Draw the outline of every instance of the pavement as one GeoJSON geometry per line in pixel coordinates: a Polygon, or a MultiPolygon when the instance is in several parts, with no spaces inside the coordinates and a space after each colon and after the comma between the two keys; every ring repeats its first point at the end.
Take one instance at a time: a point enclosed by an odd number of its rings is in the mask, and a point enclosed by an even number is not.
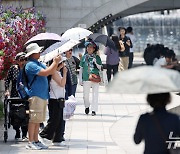
{"type": "MultiPolygon", "coordinates": [[[[67,146],[65,147],[52,146],[49,142],[45,142],[50,148],[46,150],[30,150],[24,149],[28,142],[16,141],[14,139],[15,132],[11,127],[8,131],[8,139],[5,144],[3,140],[3,135],[4,129],[2,120],[0,123],[0,154],[26,154],[30,153],[43,154],[54,154],[58,153],[65,154],[142,154],[144,147],[143,142],[139,145],[135,145],[133,141],[133,135],[135,130],[136,124],[140,114],[152,110],[147,104],[146,99],[146,95],[142,94],[113,94],[107,93],[105,87],[100,86],[99,93],[99,109],[96,116],[85,115],[84,110],[82,87],[78,85],[76,97],[78,103],[77,104],[74,116],[66,122],[66,126],[65,135],[66,140],[65,142],[67,146]]],[[[176,95],[173,92],[172,97],[173,95],[172,103],[166,107],[170,109],[180,105],[180,96],[176,95]]],[[[134,59],[137,63],[138,57],[134,59]]],[[[140,56],[139,58],[140,62],[142,59],[140,56]]]]}

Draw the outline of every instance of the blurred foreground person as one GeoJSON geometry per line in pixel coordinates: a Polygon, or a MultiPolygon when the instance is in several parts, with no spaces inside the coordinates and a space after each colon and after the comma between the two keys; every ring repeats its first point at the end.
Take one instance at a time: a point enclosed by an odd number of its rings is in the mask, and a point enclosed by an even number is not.
{"type": "MultiPolygon", "coordinates": [[[[134,136],[134,143],[139,144],[143,139],[145,143],[145,147],[144,154],[169,154],[168,143],[165,141],[170,141],[169,137],[171,132],[172,134],[173,132],[172,136],[175,137],[179,137],[180,135],[180,119],[178,115],[171,113],[166,110],[166,105],[171,102],[171,97],[170,93],[160,93],[156,94],[148,94],[147,97],[147,101],[149,105],[153,108],[153,112],[149,113],[142,114],[139,119],[134,136]]],[[[171,145],[171,149],[175,146],[171,145]]]]}

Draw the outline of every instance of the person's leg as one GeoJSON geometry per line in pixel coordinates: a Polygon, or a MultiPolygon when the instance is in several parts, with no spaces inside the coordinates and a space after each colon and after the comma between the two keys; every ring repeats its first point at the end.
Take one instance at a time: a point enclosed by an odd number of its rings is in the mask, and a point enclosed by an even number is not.
{"type": "Polygon", "coordinates": [[[76,89],[77,87],[77,84],[73,85],[72,86],[72,94],[75,98],[76,89]]]}
{"type": "Polygon", "coordinates": [[[115,65],[112,66],[113,72],[113,78],[114,76],[118,71],[118,66],[119,64],[115,65]]]}
{"type": "Polygon", "coordinates": [[[111,80],[111,65],[108,65],[107,63],[107,77],[109,83],[111,80]]]}
{"type": "Polygon", "coordinates": [[[124,65],[123,63],[124,67],[124,70],[127,70],[128,69],[129,61],[129,57],[124,57],[124,61],[123,59],[124,63],[123,61],[124,65]]]}
{"type": "Polygon", "coordinates": [[[40,123],[36,123],[35,125],[34,134],[34,141],[37,142],[39,141],[38,137],[39,131],[40,123]]]}
{"type": "Polygon", "coordinates": [[[124,67],[124,57],[120,57],[119,70],[121,71],[125,70],[124,67]]]}
{"type": "Polygon", "coordinates": [[[35,96],[33,98],[32,96],[29,100],[30,104],[29,102],[29,110],[30,108],[29,117],[30,118],[29,121],[28,129],[29,137],[29,141],[31,142],[36,141],[38,140],[39,128],[40,125],[39,124],[44,121],[45,121],[46,113],[46,109],[47,101],[35,96]]]}
{"type": "Polygon", "coordinates": [[[130,52],[129,57],[129,63],[128,68],[132,68],[133,60],[134,56],[133,52],[130,52]]]}
{"type": "Polygon", "coordinates": [[[40,134],[41,137],[44,138],[51,140],[53,138],[56,128],[59,123],[59,119],[56,118],[60,116],[59,109],[59,103],[54,100],[50,99],[49,102],[48,106],[49,112],[49,118],[47,122],[47,124],[40,134]]]}
{"type": "Polygon", "coordinates": [[[97,112],[98,110],[98,99],[99,87],[99,83],[92,82],[92,103],[91,107],[92,111],[97,112]]]}
{"type": "Polygon", "coordinates": [[[59,114],[57,118],[55,119],[59,119],[59,123],[58,123],[56,128],[55,131],[52,141],[53,142],[62,142],[62,137],[65,129],[64,128],[65,124],[64,126],[65,123],[63,123],[63,108],[60,108],[59,110],[59,114]]]}
{"type": "Polygon", "coordinates": [[[26,138],[27,136],[28,126],[21,126],[22,134],[22,138],[26,138]]]}
{"type": "Polygon", "coordinates": [[[84,81],[83,84],[83,92],[84,102],[85,108],[86,108],[90,107],[89,96],[91,86],[91,82],[89,81],[84,81]]]}
{"type": "Polygon", "coordinates": [[[34,137],[35,131],[36,123],[29,122],[28,127],[29,143],[30,142],[34,142],[35,141],[34,137]]]}
{"type": "Polygon", "coordinates": [[[15,137],[15,139],[19,139],[20,137],[20,126],[13,126],[13,128],[16,132],[15,137]]]}

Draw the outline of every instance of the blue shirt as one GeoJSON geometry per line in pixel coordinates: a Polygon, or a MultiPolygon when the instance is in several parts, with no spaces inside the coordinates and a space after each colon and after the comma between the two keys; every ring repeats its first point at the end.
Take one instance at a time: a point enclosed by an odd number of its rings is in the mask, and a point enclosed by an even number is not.
{"type": "Polygon", "coordinates": [[[39,76],[37,75],[39,73],[41,69],[45,69],[46,67],[45,65],[41,63],[34,59],[29,59],[29,60],[25,67],[25,70],[28,77],[28,83],[30,84],[35,76],[36,74],[36,78],[32,84],[30,88],[30,97],[35,96],[40,97],[42,99],[47,99],[49,98],[48,81],[47,77],[45,76],[39,76]]]}

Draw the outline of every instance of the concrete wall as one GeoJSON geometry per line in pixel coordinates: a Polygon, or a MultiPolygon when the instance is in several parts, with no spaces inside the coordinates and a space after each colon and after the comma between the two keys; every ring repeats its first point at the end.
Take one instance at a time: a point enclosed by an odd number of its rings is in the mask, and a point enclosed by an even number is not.
{"type": "Polygon", "coordinates": [[[7,6],[13,6],[14,8],[22,6],[24,8],[29,8],[33,6],[33,1],[31,0],[2,0],[2,2],[1,3],[5,6],[9,5],[7,6]]]}
{"type": "Polygon", "coordinates": [[[167,9],[180,8],[180,0],[3,0],[3,4],[13,4],[13,6],[21,6],[22,4],[23,8],[26,8],[34,6],[33,5],[44,14],[47,18],[47,31],[52,32],[54,32],[60,34],[68,29],[72,27],[81,26],[85,28],[88,28],[101,19],[110,14],[112,14],[112,16],[116,16],[118,15],[122,17],[141,12],[153,11],[156,10],[167,9]]]}

